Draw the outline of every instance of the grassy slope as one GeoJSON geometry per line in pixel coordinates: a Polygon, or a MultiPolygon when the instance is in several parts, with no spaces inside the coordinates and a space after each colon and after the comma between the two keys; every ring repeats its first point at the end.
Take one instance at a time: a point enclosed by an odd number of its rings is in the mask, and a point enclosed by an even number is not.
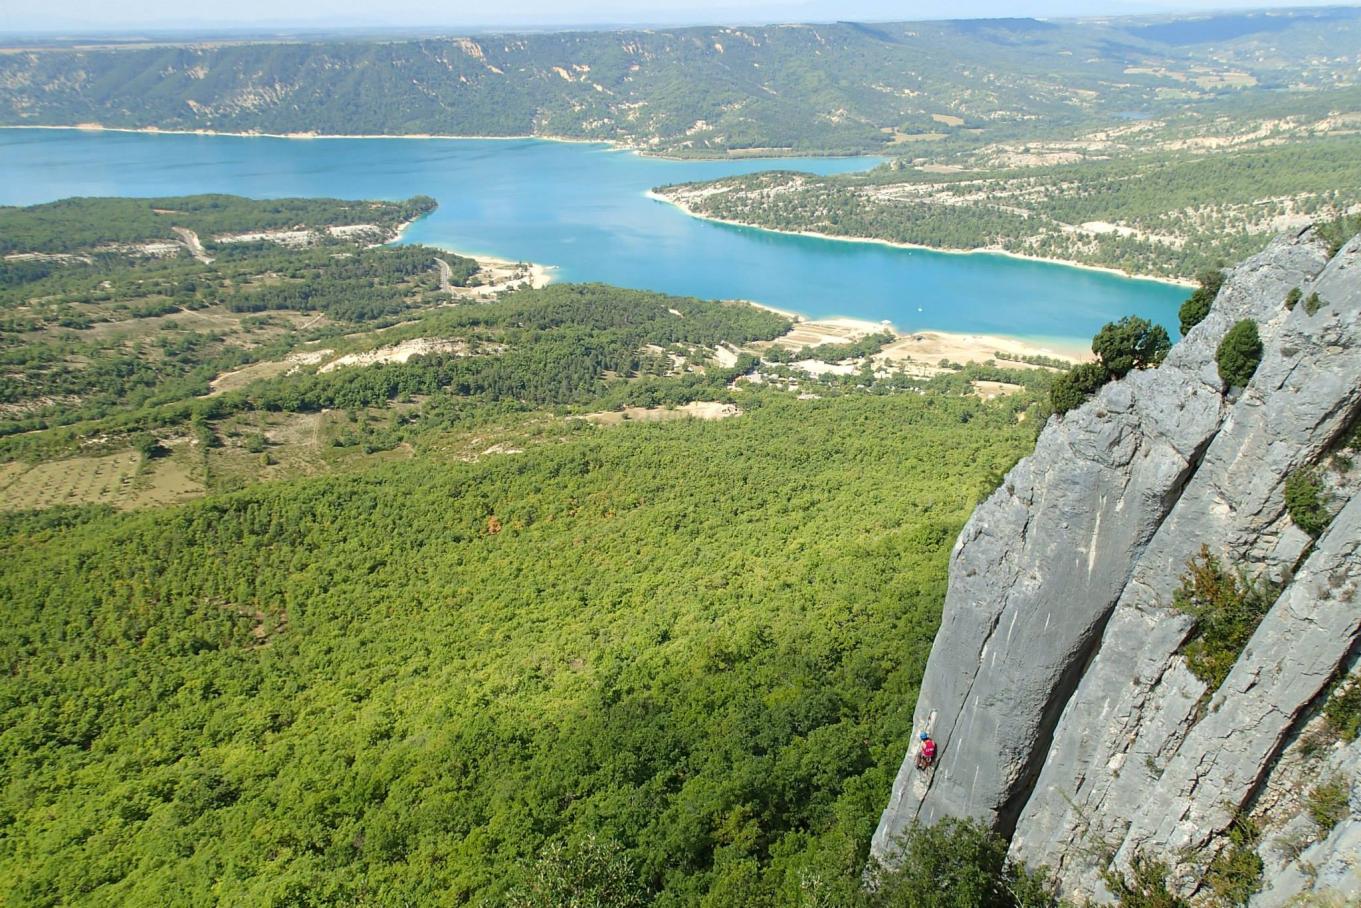
{"type": "Polygon", "coordinates": [[[807,869],[852,884],[904,742],[911,702],[938,617],[949,546],[985,481],[1023,452],[1032,436],[1004,406],[939,396],[897,395],[800,402],[779,398],[735,421],[636,426],[474,465],[402,464],[355,476],[264,487],[175,509],[45,529],[56,517],[10,518],[4,548],[0,758],[9,782],[0,798],[0,900],[16,904],[249,903],[494,903],[544,841],[595,831],[628,847],[659,905],[699,904],[700,895],[788,903],[807,869]]]}

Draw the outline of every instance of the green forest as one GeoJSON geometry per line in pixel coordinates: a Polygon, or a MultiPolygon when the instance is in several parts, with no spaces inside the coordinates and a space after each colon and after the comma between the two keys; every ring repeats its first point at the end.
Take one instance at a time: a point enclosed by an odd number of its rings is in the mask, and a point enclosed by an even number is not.
{"type": "Polygon", "coordinates": [[[884,165],[868,173],[825,176],[776,171],[658,189],[658,193],[680,200],[696,214],[778,230],[804,230],[953,249],[989,248],[1116,268],[1132,273],[1185,279],[1256,253],[1278,232],[1277,217],[1330,218],[1361,205],[1361,161],[1354,138],[1335,137],[1232,150],[1205,156],[1134,155],[1117,159],[1006,169],[966,165],[949,174],[884,165]]]}
{"type": "MultiPolygon", "coordinates": [[[[27,207],[0,206],[0,254],[21,253],[59,254],[91,251],[99,247],[159,240],[176,241],[172,227],[186,228],[200,234],[204,247],[218,251],[212,235],[304,228],[372,224],[389,237],[399,225],[428,213],[436,207],[435,199],[422,195],[402,202],[353,202],[334,199],[284,199],[258,200],[219,194],[157,198],[73,198],[27,207]]],[[[7,272],[0,272],[0,287],[9,282],[2,278],[7,272]]],[[[9,261],[0,267],[15,268],[9,261]]]]}
{"type": "Polygon", "coordinates": [[[804,904],[806,885],[855,892],[869,838],[904,746],[914,692],[936,626],[951,543],[974,503],[1034,438],[1008,405],[958,396],[901,394],[800,401],[772,394],[739,420],[627,427],[466,466],[422,459],[349,476],[261,486],[177,508],[118,515],[96,508],[9,515],[2,524],[4,548],[0,757],[8,783],[0,796],[0,899],[11,904],[499,904],[530,882],[543,849],[593,836],[621,850],[639,893],[655,905],[804,904]]]}
{"type": "Polygon", "coordinates": [[[1,283],[5,421],[0,424],[0,660],[0,904],[562,905],[565,891],[605,906],[915,906],[921,882],[957,859],[962,892],[1002,907],[1050,905],[1042,877],[1008,865],[1000,840],[974,826],[917,832],[906,863],[872,894],[861,885],[869,840],[906,741],[914,694],[939,616],[950,546],[973,506],[1034,443],[1056,371],[991,364],[938,367],[933,378],[868,368],[888,335],[788,351],[772,345],[792,323],[767,309],[589,284],[503,291],[484,301],[441,290],[438,257],[458,290],[481,279],[478,262],[435,250],[324,236],[332,223],[397,224],[432,204],[194,198],[84,200],[3,211],[16,249],[1,283]],[[214,243],[208,262],[186,243],[158,256],[107,245],[172,241],[176,228],[233,233],[302,226],[317,236],[299,247],[273,239],[214,243]],[[804,379],[802,399],[786,386],[793,356],[861,362],[859,372],[804,379]],[[721,421],[674,418],[692,401],[731,408],[721,421]],[[974,381],[1007,381],[1011,395],[982,400],[974,381]],[[726,367],[714,355],[720,344],[738,353],[726,367]],[[422,352],[385,360],[406,343],[422,352]]]}

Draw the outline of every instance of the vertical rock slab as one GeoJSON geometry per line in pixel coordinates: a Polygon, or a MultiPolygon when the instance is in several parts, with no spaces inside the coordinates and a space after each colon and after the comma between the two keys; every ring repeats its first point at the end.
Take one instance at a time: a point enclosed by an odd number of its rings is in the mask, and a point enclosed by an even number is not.
{"type": "Polygon", "coordinates": [[[1286,828],[1287,834],[1277,839],[1266,839],[1257,848],[1266,868],[1264,889],[1249,901],[1250,908],[1299,908],[1303,905],[1345,905],[1347,897],[1361,893],[1361,743],[1361,739],[1335,749],[1320,766],[1312,766],[1313,775],[1304,785],[1304,790],[1323,781],[1340,781],[1348,786],[1348,815],[1324,835],[1307,816],[1297,816],[1286,828]],[[1282,852],[1291,853],[1285,842],[1293,838],[1299,843],[1308,843],[1295,859],[1283,859],[1282,852]]]}
{"type": "Polygon", "coordinates": [[[872,844],[874,858],[891,863],[895,838],[914,821],[931,822],[945,816],[975,816],[1009,835],[1039,773],[1058,719],[1084,672],[1112,612],[1144,550],[1182,493],[1227,412],[1213,354],[1225,331],[1239,318],[1252,317],[1269,324],[1290,289],[1307,282],[1321,269],[1326,255],[1308,231],[1276,242],[1266,252],[1234,270],[1210,316],[1176,347],[1160,369],[1135,373],[1102,389],[1091,401],[1045,427],[1033,454],[1021,462],[967,523],[953,551],[943,622],[932,651],[915,713],[915,728],[932,732],[941,751],[937,765],[929,774],[915,771],[913,752],[904,760],[872,844]]]}
{"type": "Polygon", "coordinates": [[[1355,243],[1336,257],[1315,283],[1299,283],[1335,301],[1328,309],[1311,315],[1302,307],[1287,313],[1276,294],[1262,287],[1264,308],[1244,314],[1261,322],[1269,342],[1254,379],[1237,401],[1177,503],[1141,557],[1105,631],[1101,647],[1062,716],[1043,769],[1012,840],[1012,854],[1020,860],[1057,869],[1067,894],[1088,898],[1101,893],[1100,871],[1127,836],[1131,821],[1158,786],[1165,767],[1189,746],[1182,741],[1194,724],[1205,689],[1178,653],[1192,622],[1170,606],[1186,565],[1204,545],[1226,564],[1277,580],[1287,577],[1309,541],[1284,515],[1283,485],[1289,473],[1316,460],[1361,408],[1361,277],[1354,265],[1355,243]]]}
{"type": "MultiPolygon", "coordinates": [[[[1116,857],[1116,866],[1127,866],[1135,854],[1148,851],[1181,857],[1178,880],[1186,891],[1193,890],[1215,847],[1211,847],[1266,780],[1288,737],[1338,674],[1361,639],[1361,495],[1354,491],[1262,622],[1211,702],[1205,716],[1191,728],[1159,777],[1136,803],[1125,804],[1131,822],[1116,857]]],[[[1261,380],[1253,379],[1261,398],[1259,413],[1242,413],[1245,421],[1255,416],[1275,430],[1261,433],[1261,446],[1245,446],[1238,458],[1207,478],[1222,488],[1236,483],[1251,492],[1265,475],[1283,478],[1295,464],[1277,459],[1293,445],[1322,448],[1361,412],[1361,242],[1359,238],[1343,249],[1311,288],[1324,302],[1317,312],[1296,309],[1278,340],[1278,362],[1263,364],[1261,380]],[[1256,479],[1236,476],[1248,469],[1256,479]]],[[[1250,540],[1227,536],[1222,544],[1243,546],[1250,540]]],[[[1251,537],[1252,522],[1249,518],[1243,536],[1251,537]]]]}
{"type": "MultiPolygon", "coordinates": [[[[1235,814],[1260,784],[1297,720],[1313,700],[1328,687],[1361,635],[1361,499],[1358,495],[1335,518],[1292,583],[1264,619],[1210,705],[1207,715],[1192,728],[1158,781],[1135,806],[1127,835],[1115,857],[1117,867],[1127,866],[1135,855],[1146,851],[1169,855],[1197,853],[1232,823],[1235,814]]],[[[1197,875],[1182,880],[1186,888],[1195,888],[1197,875]]],[[[1188,860],[1192,872],[1200,861],[1188,860]]]]}

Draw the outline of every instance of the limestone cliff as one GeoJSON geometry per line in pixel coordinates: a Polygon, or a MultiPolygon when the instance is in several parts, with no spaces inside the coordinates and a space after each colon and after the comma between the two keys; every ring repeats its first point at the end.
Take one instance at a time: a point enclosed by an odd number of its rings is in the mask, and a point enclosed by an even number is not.
{"type": "Polygon", "coordinates": [[[874,856],[891,861],[894,838],[909,824],[953,815],[977,817],[1010,838],[1014,857],[1056,870],[1066,895],[1078,901],[1109,901],[1101,871],[1128,869],[1137,855],[1164,861],[1173,869],[1171,884],[1188,896],[1198,893],[1208,864],[1226,845],[1235,819],[1250,814],[1265,833],[1257,842],[1268,871],[1258,904],[1275,905],[1307,889],[1361,891],[1361,820],[1343,821],[1306,856],[1280,844],[1305,809],[1296,775],[1328,772],[1348,781],[1355,806],[1361,798],[1361,746],[1301,746],[1328,692],[1355,663],[1361,620],[1361,471],[1338,447],[1361,416],[1361,237],[1332,256],[1312,229],[1282,238],[1231,272],[1208,317],[1179,342],[1161,366],[1107,385],[1082,407],[1049,422],[1034,449],[974,513],[953,550],[944,615],[916,707],[915,725],[936,737],[941,757],[931,773],[917,772],[908,753],[874,840],[874,856]],[[1212,691],[1188,669],[1182,651],[1194,623],[1173,606],[1173,595],[1203,545],[1216,559],[1280,593],[1222,685],[1212,691]],[[1321,467],[1335,516],[1317,540],[1295,527],[1286,512],[1283,487],[1293,471],[1321,467]],[[1241,318],[1256,321],[1266,349],[1249,386],[1229,391],[1218,376],[1214,353],[1225,332],[1241,318]],[[1286,297],[1297,287],[1307,302],[1289,308],[1286,297]]]}

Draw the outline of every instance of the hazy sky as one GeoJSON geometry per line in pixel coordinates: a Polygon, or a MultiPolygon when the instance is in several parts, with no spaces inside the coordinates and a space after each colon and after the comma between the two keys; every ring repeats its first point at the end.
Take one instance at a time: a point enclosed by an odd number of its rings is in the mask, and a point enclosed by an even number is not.
{"type": "Polygon", "coordinates": [[[158,27],[266,28],[288,26],[333,27],[373,26],[488,27],[553,27],[592,24],[762,23],[780,21],[828,21],[840,19],[900,19],[1031,15],[1036,16],[1089,15],[1259,7],[1269,5],[1321,5],[1319,0],[1272,2],[1265,0],[953,0],[753,0],[664,0],[660,3],[619,0],[521,0],[424,2],[420,0],[230,0],[226,3],[198,4],[173,0],[0,0],[0,31],[131,29],[158,27]]]}

